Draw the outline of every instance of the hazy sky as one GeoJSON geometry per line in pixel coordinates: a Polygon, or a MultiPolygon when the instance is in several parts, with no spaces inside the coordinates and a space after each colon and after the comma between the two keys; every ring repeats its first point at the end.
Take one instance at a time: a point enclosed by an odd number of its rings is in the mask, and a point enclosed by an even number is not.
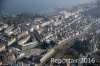
{"type": "Polygon", "coordinates": [[[92,1],[94,0],[5,0],[5,2],[3,2],[2,8],[3,6],[3,11],[6,12],[11,13],[9,12],[14,13],[28,12],[34,12],[32,13],[44,11],[46,10],[53,9],[57,7],[64,7],[68,8],[73,6],[76,5],[88,2],[92,1]]]}

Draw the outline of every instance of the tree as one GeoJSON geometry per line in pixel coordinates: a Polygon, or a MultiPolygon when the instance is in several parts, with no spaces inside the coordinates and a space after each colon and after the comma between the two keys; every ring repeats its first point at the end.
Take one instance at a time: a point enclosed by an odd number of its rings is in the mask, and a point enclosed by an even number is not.
{"type": "Polygon", "coordinates": [[[78,52],[79,54],[83,54],[84,55],[91,50],[89,49],[90,45],[90,44],[88,40],[83,40],[85,41],[76,41],[72,47],[72,48],[78,52]]]}

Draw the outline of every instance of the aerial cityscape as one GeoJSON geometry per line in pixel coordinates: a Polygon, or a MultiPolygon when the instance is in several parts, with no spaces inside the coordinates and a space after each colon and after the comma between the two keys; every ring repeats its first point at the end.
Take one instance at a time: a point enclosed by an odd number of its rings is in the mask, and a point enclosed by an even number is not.
{"type": "MultiPolygon", "coordinates": [[[[76,0],[78,3],[68,7],[63,5],[64,6],[59,7],[59,6],[63,3],[59,3],[60,5],[57,5],[58,3],[54,3],[51,5],[56,4],[56,7],[52,8],[52,9],[48,7],[47,11],[45,10],[42,11],[42,8],[35,7],[38,9],[34,11],[35,12],[30,12],[34,10],[34,9],[30,11],[27,9],[21,11],[15,10],[18,9],[17,6],[13,10],[11,7],[11,11],[7,10],[6,7],[3,7],[4,3],[7,0],[1,0],[0,3],[0,66],[100,66],[100,2],[99,0],[95,0],[95,2],[91,0],[86,0],[86,3],[85,0],[79,3],[78,0],[76,0]],[[39,14],[40,11],[36,11],[39,9],[42,12],[40,13],[39,14]]],[[[17,3],[17,1],[15,0],[13,1],[17,3]]],[[[36,2],[38,2],[34,0],[34,4],[36,2]]],[[[48,5],[50,4],[46,3],[44,4],[48,4],[48,5]]],[[[27,6],[24,7],[28,8],[27,6]]],[[[45,0],[43,0],[44,3],[45,0]]],[[[72,1],[75,2],[75,0],[72,1]]],[[[8,0],[6,3],[8,2],[9,4],[8,0]]],[[[14,5],[13,3],[12,7],[14,5]]],[[[24,1],[27,2],[29,1],[24,1]]]]}

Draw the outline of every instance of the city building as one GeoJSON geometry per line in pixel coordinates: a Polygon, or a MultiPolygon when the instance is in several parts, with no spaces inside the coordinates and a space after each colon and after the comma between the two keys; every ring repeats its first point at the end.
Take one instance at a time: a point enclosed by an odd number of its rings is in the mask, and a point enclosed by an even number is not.
{"type": "Polygon", "coordinates": [[[43,40],[41,35],[35,30],[34,29],[33,34],[35,38],[38,42],[42,42],[42,40],[43,40]]]}
{"type": "Polygon", "coordinates": [[[6,28],[8,27],[8,25],[3,23],[4,22],[0,22],[0,31],[1,31],[6,28]]]}
{"type": "Polygon", "coordinates": [[[0,47],[0,52],[6,49],[5,46],[6,45],[1,44],[0,47]]]}
{"type": "Polygon", "coordinates": [[[18,41],[16,42],[19,44],[24,44],[30,39],[30,35],[29,35],[27,36],[26,36],[22,38],[18,41]]]}
{"type": "Polygon", "coordinates": [[[17,40],[19,40],[24,37],[28,35],[30,33],[28,31],[24,31],[22,32],[18,35],[17,40]]]}
{"type": "Polygon", "coordinates": [[[30,42],[25,44],[18,44],[18,48],[23,51],[26,50],[28,50],[33,48],[39,43],[36,41],[32,41],[34,42],[30,42]]]}
{"type": "Polygon", "coordinates": [[[6,46],[10,46],[12,44],[16,41],[16,38],[13,36],[8,36],[4,34],[0,34],[0,40],[4,41],[6,44],[6,46]]]}

